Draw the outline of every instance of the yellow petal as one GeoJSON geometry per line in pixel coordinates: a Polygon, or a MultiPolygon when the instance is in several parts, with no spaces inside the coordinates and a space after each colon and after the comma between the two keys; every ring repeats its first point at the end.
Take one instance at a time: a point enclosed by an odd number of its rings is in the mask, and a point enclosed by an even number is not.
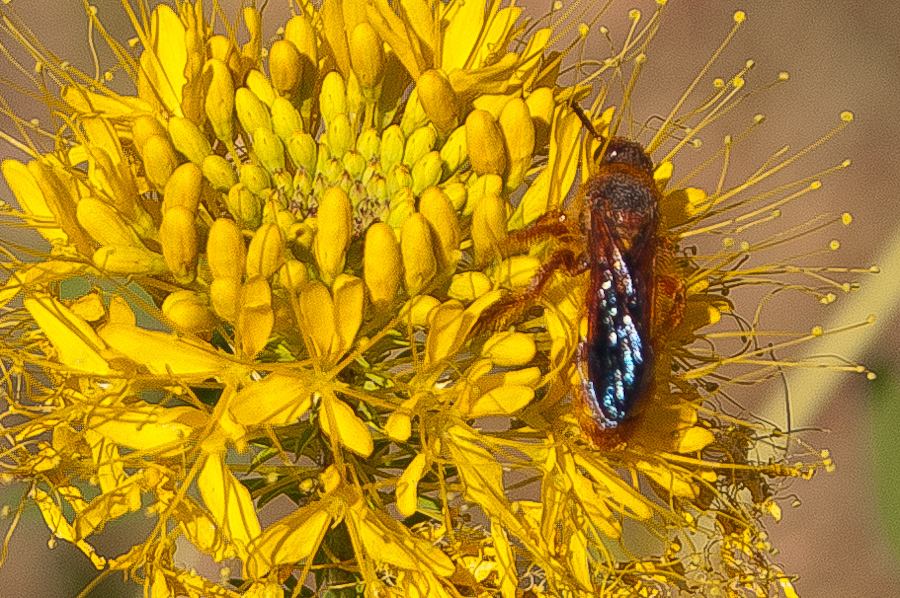
{"type": "Polygon", "coordinates": [[[482,354],[490,359],[495,366],[502,367],[517,367],[529,363],[534,357],[536,353],[536,346],[531,335],[518,332],[505,331],[494,335],[486,341],[482,350],[482,354]]]}
{"type": "Polygon", "coordinates": [[[45,294],[37,294],[24,300],[24,305],[34,319],[44,332],[57,352],[60,362],[74,369],[93,373],[99,375],[107,374],[112,371],[108,363],[101,355],[106,345],[88,324],[55,299],[45,294]]]}
{"type": "Polygon", "coordinates": [[[318,547],[332,519],[326,507],[328,503],[320,501],[303,507],[284,517],[265,529],[263,533],[253,542],[247,564],[250,576],[257,579],[262,578],[272,569],[280,565],[294,564],[310,557],[318,547]]]}
{"type": "Polygon", "coordinates": [[[255,507],[248,489],[239,483],[218,454],[209,454],[198,478],[198,486],[201,495],[214,521],[225,536],[233,542],[238,555],[245,563],[248,559],[250,543],[259,536],[261,531],[255,507]]]}
{"type": "Polygon", "coordinates": [[[372,453],[374,446],[371,434],[366,424],[355,415],[353,408],[332,394],[329,393],[323,396],[322,411],[319,418],[320,425],[324,433],[331,436],[332,420],[337,429],[337,437],[340,443],[352,451],[364,457],[368,457],[372,453]]]}
{"type": "Polygon", "coordinates": [[[478,398],[472,405],[467,414],[468,417],[480,417],[512,414],[530,403],[534,396],[534,390],[526,386],[501,386],[478,398]]]}
{"type": "Polygon", "coordinates": [[[713,433],[707,428],[699,426],[693,426],[688,428],[684,435],[681,439],[678,446],[677,452],[682,453],[691,453],[700,451],[715,440],[713,433]]]}
{"type": "Polygon", "coordinates": [[[181,109],[182,90],[186,81],[184,73],[187,57],[187,52],[184,40],[185,36],[185,28],[175,12],[168,5],[158,5],[151,16],[151,48],[144,51],[140,61],[143,71],[169,111],[178,116],[183,116],[181,109]],[[148,52],[153,52],[154,56],[150,56],[148,52]]]}
{"type": "Polygon", "coordinates": [[[173,514],[186,538],[201,551],[212,556],[216,562],[235,556],[233,550],[225,542],[218,528],[198,503],[189,496],[185,496],[175,507],[173,514]]]}
{"type": "Polygon", "coordinates": [[[443,35],[444,42],[442,50],[442,60],[441,67],[445,73],[449,73],[455,69],[460,69],[464,67],[475,49],[475,45],[481,32],[485,16],[484,4],[480,2],[468,2],[459,6],[458,10],[453,16],[443,35]]]}
{"type": "Polygon", "coordinates": [[[100,570],[105,567],[106,559],[96,554],[92,546],[83,541],[75,541],[72,527],[62,514],[62,510],[47,493],[35,487],[30,496],[37,504],[48,527],[57,538],[72,542],[88,556],[95,567],[100,570]]]}
{"type": "Polygon", "coordinates": [[[155,375],[166,375],[170,373],[181,376],[207,377],[221,375],[240,366],[204,343],[196,342],[163,332],[146,330],[122,324],[108,324],[99,330],[99,336],[113,348],[122,353],[134,361],[145,366],[155,375]]]}
{"type": "Polygon", "coordinates": [[[397,505],[398,510],[401,516],[405,518],[414,514],[417,508],[418,500],[418,484],[424,472],[427,462],[427,458],[424,453],[420,453],[412,460],[398,480],[396,489],[397,505]]]}
{"type": "Polygon", "coordinates": [[[84,426],[116,444],[139,450],[156,451],[164,448],[174,451],[185,450],[187,440],[195,430],[201,429],[206,423],[208,416],[203,412],[191,407],[184,406],[168,408],[141,402],[122,407],[97,406],[92,411],[84,426]]]}
{"type": "Polygon", "coordinates": [[[275,426],[284,425],[295,421],[307,412],[311,404],[311,399],[309,381],[301,376],[273,372],[262,380],[250,382],[229,401],[228,409],[235,422],[243,426],[250,427],[270,425],[275,426]]]}
{"type": "Polygon", "coordinates": [[[141,506],[141,489],[138,476],[134,475],[130,477],[120,486],[93,499],[85,509],[79,513],[75,520],[74,527],[75,537],[81,539],[96,531],[102,531],[106,523],[128,513],[140,510],[141,506]]]}
{"type": "Polygon", "coordinates": [[[453,574],[456,568],[452,560],[439,549],[428,541],[411,536],[408,530],[393,520],[381,517],[370,511],[361,500],[347,511],[349,521],[354,523],[362,547],[370,557],[379,562],[408,570],[429,570],[434,573],[445,577],[453,574]]]}

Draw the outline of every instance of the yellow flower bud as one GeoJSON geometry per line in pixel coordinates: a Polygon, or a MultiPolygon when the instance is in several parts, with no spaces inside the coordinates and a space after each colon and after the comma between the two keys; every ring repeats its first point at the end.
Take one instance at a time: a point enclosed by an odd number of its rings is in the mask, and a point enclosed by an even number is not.
{"type": "Polygon", "coordinates": [[[250,40],[241,48],[241,54],[250,65],[257,65],[261,59],[262,42],[262,29],[261,14],[255,7],[249,6],[245,6],[243,12],[244,22],[250,36],[250,40]]]}
{"type": "Polygon", "coordinates": [[[349,197],[340,187],[330,187],[325,193],[318,207],[318,230],[313,245],[313,252],[320,271],[321,279],[329,286],[344,269],[345,255],[350,243],[351,229],[351,207],[349,197]]]}
{"type": "Polygon", "coordinates": [[[232,323],[236,322],[238,301],[241,283],[239,278],[217,278],[212,281],[209,290],[211,304],[215,313],[221,318],[226,321],[232,323]]]}
{"type": "Polygon", "coordinates": [[[463,325],[464,307],[457,301],[451,300],[436,307],[429,316],[430,324],[430,329],[426,338],[425,353],[425,365],[432,365],[442,361],[455,352],[460,345],[462,341],[458,340],[463,325]]]}
{"type": "Polygon", "coordinates": [[[350,120],[346,114],[340,113],[333,116],[329,124],[327,132],[327,140],[333,156],[341,159],[355,144],[354,131],[351,126],[350,120]]]}
{"type": "Polygon", "coordinates": [[[196,213],[203,191],[203,187],[205,183],[201,170],[192,162],[188,162],[179,166],[171,175],[164,188],[164,198],[161,208],[163,212],[175,207],[182,207],[188,209],[191,213],[196,213]]]}
{"type": "Polygon", "coordinates": [[[377,311],[384,309],[396,300],[398,291],[402,265],[400,255],[400,248],[393,231],[387,224],[376,222],[370,226],[366,233],[363,263],[363,275],[373,307],[377,311]]]}
{"type": "Polygon", "coordinates": [[[420,295],[411,299],[408,303],[409,326],[418,327],[425,327],[429,325],[431,315],[434,309],[440,305],[440,301],[429,295],[420,295]]]}
{"type": "Polygon", "coordinates": [[[408,166],[412,166],[423,156],[430,152],[435,146],[438,139],[438,135],[436,129],[432,126],[428,125],[420,128],[412,132],[406,140],[402,162],[408,166]]]}
{"type": "Polygon", "coordinates": [[[440,133],[445,136],[458,126],[459,101],[456,94],[445,75],[440,70],[425,70],[419,77],[416,88],[418,92],[419,101],[428,117],[440,133]]]}
{"type": "Polygon", "coordinates": [[[450,286],[447,292],[448,296],[459,301],[470,302],[491,290],[492,284],[489,278],[482,272],[474,271],[476,272],[466,272],[454,275],[451,280],[450,286]]]}
{"type": "Polygon", "coordinates": [[[430,283],[437,271],[437,265],[432,242],[432,230],[428,222],[422,214],[412,214],[404,223],[401,232],[400,246],[404,270],[404,281],[406,289],[409,295],[417,295],[430,283]]]}
{"type": "Polygon", "coordinates": [[[381,82],[384,72],[385,59],[382,40],[372,26],[367,22],[361,22],[354,27],[349,37],[349,49],[352,69],[363,89],[373,89],[381,82]]]}
{"type": "Polygon", "coordinates": [[[534,357],[536,353],[536,347],[531,335],[518,332],[503,331],[495,334],[486,341],[482,349],[482,355],[489,358],[496,367],[518,367],[529,363],[534,357]]]}
{"type": "MultiPolygon", "coordinates": [[[[308,61],[308,65],[314,68],[318,67],[318,57],[316,33],[309,21],[304,15],[295,15],[290,19],[285,27],[284,38],[293,44],[299,53],[308,61]]],[[[311,73],[305,73],[305,76],[311,76],[311,73]]]]}
{"type": "Polygon", "coordinates": [[[144,142],[142,160],[147,177],[157,189],[162,190],[172,173],[179,164],[174,149],[167,136],[153,135],[144,142]]]}
{"type": "MultiPolygon", "coordinates": [[[[217,138],[224,143],[231,144],[234,136],[234,129],[233,118],[235,98],[234,84],[232,78],[232,74],[225,62],[217,58],[212,58],[206,61],[203,71],[203,76],[208,82],[204,106],[206,115],[210,122],[217,138]]],[[[231,45],[226,38],[226,43],[231,45]]]]}
{"type": "Polygon", "coordinates": [[[281,267],[278,274],[278,283],[283,287],[296,292],[306,284],[309,280],[309,276],[307,266],[305,263],[298,260],[288,259],[281,267]]]}
{"type": "Polygon", "coordinates": [[[265,279],[269,278],[281,267],[284,262],[285,242],[280,229],[276,224],[268,223],[260,226],[254,234],[250,242],[247,254],[246,270],[248,277],[260,276],[265,279]]]}
{"type": "Polygon", "coordinates": [[[484,110],[473,110],[466,119],[466,137],[470,163],[474,171],[479,175],[490,174],[503,175],[507,167],[507,158],[503,135],[499,125],[492,115],[484,110]]]}
{"type": "Polygon", "coordinates": [[[535,133],[528,107],[522,99],[516,98],[507,103],[500,114],[499,123],[504,138],[508,162],[506,181],[506,188],[510,191],[515,190],[524,181],[527,170],[531,167],[535,141],[535,133]]]}
{"type": "Polygon", "coordinates": [[[464,184],[460,182],[442,185],[441,188],[450,201],[454,208],[457,212],[461,212],[466,208],[468,196],[467,188],[464,184]]]}
{"type": "Polygon", "coordinates": [[[506,202],[499,196],[490,193],[483,196],[474,207],[471,229],[475,261],[479,265],[485,264],[496,254],[500,242],[506,238],[507,232],[507,209],[506,202]]]}
{"type": "Polygon", "coordinates": [[[247,74],[244,84],[251,91],[267,106],[271,107],[276,97],[275,91],[268,79],[258,69],[251,69],[247,74]]]}
{"type": "Polygon", "coordinates": [[[413,459],[403,473],[398,481],[396,489],[397,503],[397,507],[400,514],[403,518],[409,517],[415,514],[418,504],[418,484],[423,476],[427,462],[427,456],[423,453],[419,453],[413,459]]]}
{"type": "Polygon", "coordinates": [[[192,333],[205,332],[212,330],[218,322],[209,304],[208,297],[189,290],[180,290],[170,294],[164,301],[161,309],[164,315],[175,327],[181,331],[192,333]]]}
{"type": "Polygon", "coordinates": [[[503,179],[497,175],[486,175],[477,177],[474,181],[470,180],[467,189],[467,201],[463,210],[463,216],[472,214],[475,206],[479,203],[484,196],[490,194],[501,196],[504,190],[503,179]]]}
{"type": "Polygon", "coordinates": [[[197,166],[201,165],[205,157],[213,153],[210,143],[194,122],[186,118],[176,117],[170,117],[168,124],[168,130],[176,149],[197,166]]]}
{"type": "Polygon", "coordinates": [[[272,44],[268,57],[269,70],[273,85],[278,92],[285,96],[291,96],[299,88],[304,72],[301,55],[293,43],[287,40],[279,40],[272,44]]]}
{"type": "Polygon", "coordinates": [[[439,255],[441,265],[444,269],[455,265],[459,258],[460,230],[457,214],[447,196],[438,187],[430,187],[422,193],[419,203],[419,211],[430,223],[438,238],[439,246],[436,251],[439,255]]]}
{"type": "Polygon", "coordinates": [[[198,257],[198,244],[197,231],[194,212],[180,206],[176,206],[166,211],[163,215],[159,236],[166,265],[177,281],[182,284],[188,284],[193,281],[196,275],[196,269],[198,257]]]}
{"type": "Polygon", "coordinates": [[[252,359],[265,347],[274,326],[274,312],[272,308],[272,301],[271,290],[265,278],[259,276],[251,278],[241,286],[238,301],[238,310],[236,326],[241,352],[245,358],[252,359]]]}
{"type": "Polygon", "coordinates": [[[132,125],[132,136],[134,144],[139,154],[143,155],[143,146],[147,139],[154,135],[163,136],[167,135],[167,130],[156,117],[149,115],[143,115],[136,117],[132,125]]]}
{"type": "Polygon", "coordinates": [[[333,357],[339,357],[346,353],[352,346],[362,321],[365,292],[363,281],[357,277],[342,273],[335,280],[333,286],[335,326],[336,334],[335,339],[332,345],[332,353],[333,357]]]}
{"type": "Polygon", "coordinates": [[[534,147],[538,149],[544,148],[549,140],[549,136],[551,131],[551,125],[556,104],[553,97],[553,92],[551,88],[547,87],[541,87],[534,90],[525,98],[525,102],[528,108],[534,130],[534,147]]]}
{"type": "Polygon", "coordinates": [[[220,218],[215,221],[210,229],[207,242],[207,259],[210,270],[214,279],[225,278],[240,280],[243,274],[246,259],[245,255],[246,251],[241,230],[235,222],[227,218],[220,218]]]}
{"type": "Polygon", "coordinates": [[[495,268],[490,273],[491,279],[496,286],[507,288],[525,288],[531,284],[541,266],[541,261],[535,257],[527,255],[514,255],[509,258],[504,260],[495,268]]]}

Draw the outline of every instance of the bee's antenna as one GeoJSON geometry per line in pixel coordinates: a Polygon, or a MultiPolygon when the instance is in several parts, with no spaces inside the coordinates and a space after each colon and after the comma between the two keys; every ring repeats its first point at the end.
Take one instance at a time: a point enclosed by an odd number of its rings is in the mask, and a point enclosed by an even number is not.
{"type": "Polygon", "coordinates": [[[592,123],[584,111],[578,103],[572,102],[569,105],[582,122],[587,131],[596,139],[601,139],[601,137],[594,128],[592,123]]]}

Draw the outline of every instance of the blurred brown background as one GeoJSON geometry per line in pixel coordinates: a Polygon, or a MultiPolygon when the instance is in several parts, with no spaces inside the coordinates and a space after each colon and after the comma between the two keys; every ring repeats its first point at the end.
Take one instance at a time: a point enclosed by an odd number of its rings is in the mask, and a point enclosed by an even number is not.
{"type": "MultiPolygon", "coordinates": [[[[825,180],[823,188],[784,217],[803,221],[821,213],[852,212],[853,226],[825,233],[824,243],[833,236],[842,242],[841,250],[818,261],[861,268],[876,264],[883,270],[879,276],[849,277],[862,283],[862,288],[825,308],[811,300],[794,297],[766,310],[766,328],[792,331],[862,321],[869,313],[878,313],[879,323],[856,334],[828,338],[809,352],[835,352],[878,371],[880,378],[874,383],[857,374],[793,371],[785,373],[794,427],[815,426],[831,431],[804,435],[812,445],[830,448],[838,470],[796,484],[790,489],[803,503],[798,509],[785,506],[784,520],[767,526],[786,572],[801,576],[795,587],[804,597],[900,596],[900,546],[889,543],[889,532],[900,538],[900,467],[895,462],[897,413],[900,358],[897,351],[895,282],[900,264],[900,219],[896,218],[900,170],[900,121],[896,113],[900,75],[900,6],[892,0],[873,0],[869,2],[800,0],[785,3],[762,0],[670,0],[634,99],[635,119],[641,121],[652,115],[666,115],[731,27],[734,10],[746,10],[747,22],[707,78],[732,76],[750,58],[758,64],[747,78],[750,87],[760,87],[785,70],[791,74],[790,82],[752,100],[719,135],[718,128],[703,138],[716,148],[725,132],[739,133],[757,112],[767,115],[764,131],[741,149],[752,166],[786,143],[797,151],[837,125],[841,110],[853,111],[854,123],[795,169],[796,177],[835,165],[850,156],[853,166],[825,180]]],[[[0,598],[63,597],[76,595],[94,575],[88,561],[75,549],[62,543],[51,552],[46,548],[49,535],[35,509],[28,510],[12,540],[7,564],[0,570],[0,598]]],[[[68,0],[57,2],[13,1],[10,6],[22,16],[54,53],[92,74],[93,70],[87,43],[88,22],[80,1],[68,0]]],[[[784,385],[779,381],[740,395],[747,406],[784,426],[784,385]]],[[[654,9],[654,2],[620,0],[601,22],[616,40],[628,29],[627,9],[640,7],[646,20],[654,9]]],[[[121,41],[134,35],[118,0],[94,2],[108,31],[121,41]]],[[[101,554],[115,556],[127,546],[120,535],[150,523],[139,518],[112,524],[96,543],[101,554]]],[[[271,0],[265,14],[267,37],[289,16],[289,0],[271,0]]],[[[140,588],[108,579],[91,596],[140,596],[140,588]]],[[[45,116],[42,106],[6,90],[2,93],[25,118],[45,116]]],[[[22,488],[0,488],[0,503],[17,506],[22,488]]],[[[526,16],[544,14],[549,2],[527,2],[526,16]]],[[[588,40],[586,51],[605,49],[607,44],[595,31],[588,40]]],[[[21,81],[6,61],[0,61],[2,77],[21,81]]],[[[0,158],[23,157],[0,141],[0,158]]],[[[97,38],[102,64],[111,65],[111,57],[97,38]]],[[[228,15],[236,13],[238,1],[221,1],[228,15]]],[[[0,199],[11,200],[6,183],[0,183],[0,199]]],[[[8,120],[0,117],[0,129],[15,131],[8,120]]],[[[1,520],[0,534],[5,534],[10,520],[1,520]]],[[[1,42],[10,47],[14,43],[4,34],[1,42]]]]}

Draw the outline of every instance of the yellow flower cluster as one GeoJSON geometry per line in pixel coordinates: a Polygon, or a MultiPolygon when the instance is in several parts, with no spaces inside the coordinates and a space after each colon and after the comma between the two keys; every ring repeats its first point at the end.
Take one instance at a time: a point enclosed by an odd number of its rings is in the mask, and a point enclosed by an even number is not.
{"type": "MultiPolygon", "coordinates": [[[[100,570],[129,572],[153,596],[273,596],[314,583],[324,592],[329,571],[357,596],[655,596],[666,586],[705,593],[741,586],[759,591],[791,582],[770,562],[757,517],[780,512],[771,487],[776,479],[810,475],[828,456],[808,455],[796,465],[751,460],[756,429],[702,406],[717,390],[710,375],[727,363],[756,364],[763,378],[778,366],[749,344],[728,358],[692,343],[709,338],[697,331],[731,311],[727,289],[790,272],[781,262],[741,270],[748,248],[733,244],[706,260],[676,251],[682,240],[709,230],[735,236],[804,190],[761,207],[739,195],[794,159],[762,168],[748,181],[710,193],[671,182],[674,154],[734,99],[744,80],[720,82],[703,110],[669,117],[647,149],[655,153],[696,113],[703,119],[658,165],[653,176],[664,200],[657,277],[677,282],[674,298],[657,297],[657,388],[633,437],[624,445],[598,451],[582,433],[567,398],[579,383],[575,355],[586,317],[585,276],[555,275],[535,306],[516,306],[494,326],[481,317],[501,300],[526,293],[560,240],[531,234],[542,215],[568,209],[577,217],[582,199],[565,199],[594,173],[599,140],[586,133],[572,105],[590,94],[588,85],[558,82],[563,55],[548,50],[554,30],[525,26],[519,7],[477,2],[326,0],[320,9],[307,4],[264,46],[261,11],[251,5],[217,34],[200,0],[130,13],[142,50],[137,58],[106,37],[138,92],[123,96],[30,48],[43,69],[60,85],[57,113],[62,122],[51,152],[8,138],[33,157],[27,164],[8,159],[1,167],[21,209],[13,214],[52,245],[37,261],[12,263],[0,304],[20,305],[18,331],[1,347],[9,397],[2,462],[5,477],[21,477],[54,536],[79,546],[100,570]],[[111,560],[96,553],[87,539],[107,523],[148,505],[156,528],[129,552],[111,560]],[[173,564],[178,536],[217,560],[239,558],[240,577],[220,584],[173,564]],[[257,513],[278,495],[295,501],[296,510],[263,529],[257,513]],[[629,524],[657,538],[645,557],[630,556],[629,524]]],[[[601,71],[640,63],[665,3],[649,24],[633,33],[601,71]]],[[[614,134],[624,111],[605,108],[606,86],[592,111],[597,132],[614,134]]]]}

